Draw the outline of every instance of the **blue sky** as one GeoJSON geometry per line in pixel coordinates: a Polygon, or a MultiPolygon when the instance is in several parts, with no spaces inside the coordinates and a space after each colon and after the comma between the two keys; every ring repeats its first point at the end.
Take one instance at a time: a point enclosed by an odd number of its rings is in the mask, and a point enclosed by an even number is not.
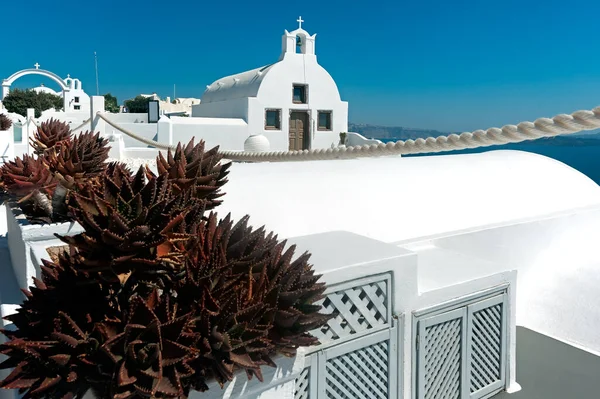
{"type": "MultiPolygon", "coordinates": [[[[156,92],[162,96],[173,96],[173,84],[177,85],[177,97],[200,97],[206,85],[220,77],[271,63],[279,57],[283,29],[296,29],[299,14],[306,21],[303,27],[317,36],[316,48],[319,61],[337,81],[343,99],[349,101],[351,122],[440,129],[444,131],[463,131],[502,125],[600,105],[600,47],[597,40],[600,23],[600,2],[516,1],[324,1],[191,1],[155,2],[147,0],[107,0],[102,2],[29,0],[2,2],[2,49],[0,53],[0,77],[5,78],[14,72],[39,62],[43,68],[64,76],[68,73],[81,79],[87,92],[95,95],[94,50],[98,53],[101,95],[110,91],[121,101],[140,93],[156,92]]],[[[15,87],[53,86],[52,82],[42,77],[25,77],[15,83],[15,87]]]]}

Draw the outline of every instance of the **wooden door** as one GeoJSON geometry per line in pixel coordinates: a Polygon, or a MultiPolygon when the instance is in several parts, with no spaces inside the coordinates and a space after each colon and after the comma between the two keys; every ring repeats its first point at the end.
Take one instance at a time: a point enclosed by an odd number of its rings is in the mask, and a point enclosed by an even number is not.
{"type": "Polygon", "coordinates": [[[310,132],[309,130],[308,117],[308,112],[299,112],[295,111],[290,113],[289,136],[289,150],[291,151],[309,149],[308,141],[310,132]]]}

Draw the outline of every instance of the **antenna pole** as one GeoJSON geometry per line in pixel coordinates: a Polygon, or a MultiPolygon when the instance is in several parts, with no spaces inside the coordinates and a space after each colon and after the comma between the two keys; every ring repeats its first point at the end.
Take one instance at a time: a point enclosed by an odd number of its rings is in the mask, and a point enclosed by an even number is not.
{"type": "Polygon", "coordinates": [[[94,52],[95,61],[95,65],[96,83],[96,93],[98,97],[99,95],[99,88],[98,71],[97,54],[98,53],[94,52]]]}

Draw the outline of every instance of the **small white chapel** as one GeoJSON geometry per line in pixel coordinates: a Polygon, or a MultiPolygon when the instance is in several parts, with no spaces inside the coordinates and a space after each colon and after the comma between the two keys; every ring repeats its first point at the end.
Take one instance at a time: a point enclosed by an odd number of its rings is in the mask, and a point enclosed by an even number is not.
{"type": "Polygon", "coordinates": [[[192,121],[200,122],[200,118],[208,118],[206,132],[220,130],[225,134],[230,129],[246,131],[245,137],[257,136],[266,142],[270,150],[300,150],[320,148],[328,148],[339,143],[339,134],[348,130],[348,103],[341,100],[338,88],[333,78],[317,61],[315,49],[316,34],[311,35],[301,27],[303,22],[301,16],[298,20],[299,28],[291,32],[286,30],[282,38],[282,52],[277,62],[255,69],[219,79],[207,86],[199,104],[192,107],[192,121]],[[240,119],[245,122],[232,127],[231,121],[240,119]]]}

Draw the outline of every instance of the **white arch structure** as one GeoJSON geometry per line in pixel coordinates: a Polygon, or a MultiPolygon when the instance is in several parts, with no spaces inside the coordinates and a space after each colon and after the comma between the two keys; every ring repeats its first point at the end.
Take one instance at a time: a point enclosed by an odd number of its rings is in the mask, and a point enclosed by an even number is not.
{"type": "Polygon", "coordinates": [[[9,94],[12,83],[16,80],[24,76],[29,75],[39,75],[44,76],[56,82],[61,88],[63,92],[63,109],[66,111],[68,108],[67,97],[64,93],[70,91],[70,87],[66,84],[64,80],[54,73],[46,70],[40,69],[38,64],[36,64],[36,68],[25,69],[17,72],[2,81],[2,101],[9,94]]]}

